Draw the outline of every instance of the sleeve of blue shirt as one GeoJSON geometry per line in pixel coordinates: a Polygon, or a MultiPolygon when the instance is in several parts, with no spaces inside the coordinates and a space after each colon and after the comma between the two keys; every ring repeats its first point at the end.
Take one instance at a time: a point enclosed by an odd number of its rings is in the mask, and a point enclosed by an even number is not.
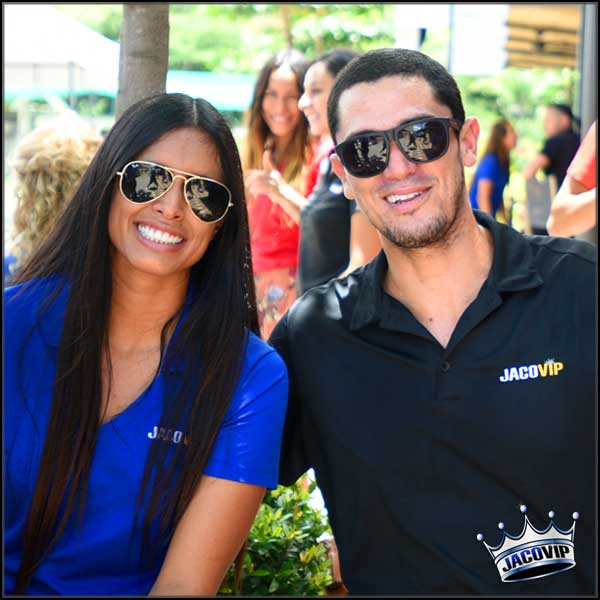
{"type": "Polygon", "coordinates": [[[277,485],[281,441],[288,396],[288,378],[285,364],[276,352],[255,336],[251,336],[247,357],[241,378],[224,419],[208,463],[204,471],[206,475],[275,489],[277,485]]]}
{"type": "Polygon", "coordinates": [[[479,179],[492,180],[495,184],[499,175],[498,169],[499,165],[497,158],[492,154],[486,154],[481,161],[478,171],[479,179]]]}

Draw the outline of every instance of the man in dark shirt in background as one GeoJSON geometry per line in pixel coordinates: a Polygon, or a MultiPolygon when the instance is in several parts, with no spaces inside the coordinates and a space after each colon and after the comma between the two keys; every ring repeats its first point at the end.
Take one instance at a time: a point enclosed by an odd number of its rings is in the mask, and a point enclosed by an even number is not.
{"type": "Polygon", "coordinates": [[[336,145],[332,163],[348,198],[354,199],[381,237],[382,251],[374,261],[347,276],[307,291],[279,322],[270,339],[286,362],[291,382],[280,468],[280,482],[288,486],[312,466],[324,498],[339,551],[342,578],[351,595],[593,595],[596,590],[595,339],[595,249],[589,244],[564,238],[525,236],[470,207],[463,169],[476,161],[479,126],[475,117],[466,118],[457,84],[441,64],[418,52],[396,48],[371,51],[351,63],[338,75],[328,102],[329,127],[336,145]]]}
{"type": "Polygon", "coordinates": [[[580,137],[573,129],[573,116],[570,108],[563,104],[550,104],[546,109],[544,119],[544,131],[547,136],[542,149],[538,155],[524,168],[523,173],[525,179],[533,178],[539,169],[543,169],[547,176],[555,176],[557,188],[561,186],[569,166],[578,148],[580,141],[580,137]]]}
{"type": "MultiPolygon", "coordinates": [[[[574,118],[569,106],[562,104],[551,104],[545,108],[544,121],[544,131],[547,136],[542,149],[536,157],[524,168],[523,173],[525,179],[530,180],[534,177],[539,169],[543,169],[548,179],[547,186],[540,189],[545,190],[542,201],[544,209],[538,208],[544,215],[542,221],[546,220],[549,212],[552,198],[556,195],[562,184],[569,166],[578,148],[580,141],[580,137],[573,129],[574,118]]],[[[531,232],[535,234],[547,235],[548,231],[535,215],[534,206],[529,206],[529,202],[536,202],[536,200],[528,197],[528,208],[532,213],[531,232]]]]}

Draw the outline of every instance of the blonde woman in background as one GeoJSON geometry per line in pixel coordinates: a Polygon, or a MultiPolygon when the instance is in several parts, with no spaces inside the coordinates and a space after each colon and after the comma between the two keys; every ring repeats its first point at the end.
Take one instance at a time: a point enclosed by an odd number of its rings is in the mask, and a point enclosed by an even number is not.
{"type": "Polygon", "coordinates": [[[309,159],[310,151],[307,122],[298,107],[298,101],[303,92],[303,81],[308,62],[301,52],[289,48],[272,57],[263,67],[258,76],[246,121],[247,137],[244,155],[244,179],[248,199],[253,271],[255,279],[259,320],[262,337],[267,339],[280,318],[296,298],[295,282],[298,259],[299,233],[299,215],[296,206],[285,196],[274,191],[287,186],[302,194],[308,193],[303,184],[305,168],[309,159]]]}
{"type": "Polygon", "coordinates": [[[16,204],[13,219],[12,244],[5,259],[5,275],[11,276],[26,259],[47,236],[70,200],[82,176],[102,142],[102,138],[100,134],[84,125],[61,121],[34,130],[20,141],[15,151],[13,170],[15,180],[14,193],[16,204]]]}

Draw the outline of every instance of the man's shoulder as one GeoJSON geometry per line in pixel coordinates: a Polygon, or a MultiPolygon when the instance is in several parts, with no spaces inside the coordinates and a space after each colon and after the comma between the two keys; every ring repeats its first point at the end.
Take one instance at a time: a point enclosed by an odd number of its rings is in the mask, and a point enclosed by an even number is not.
{"type": "Polygon", "coordinates": [[[532,235],[526,237],[534,253],[536,266],[547,281],[550,276],[569,282],[571,287],[576,286],[585,281],[592,291],[596,274],[597,250],[595,246],[584,241],[568,238],[532,235]]]}
{"type": "Polygon", "coordinates": [[[538,254],[550,261],[554,261],[571,258],[576,262],[581,263],[582,268],[595,268],[597,257],[597,250],[594,245],[584,241],[570,238],[538,235],[525,236],[532,247],[538,254]]]}
{"type": "Polygon", "coordinates": [[[313,331],[318,328],[329,325],[334,325],[347,329],[349,326],[353,311],[359,298],[361,289],[366,276],[365,271],[366,267],[362,267],[342,278],[333,279],[326,283],[311,289],[304,293],[293,305],[289,310],[287,316],[287,326],[289,330],[298,333],[313,331]]]}
{"type": "Polygon", "coordinates": [[[559,148],[563,148],[565,146],[569,146],[578,145],[580,139],[578,134],[571,129],[563,131],[547,139],[545,143],[547,147],[551,147],[555,149],[559,148]]]}

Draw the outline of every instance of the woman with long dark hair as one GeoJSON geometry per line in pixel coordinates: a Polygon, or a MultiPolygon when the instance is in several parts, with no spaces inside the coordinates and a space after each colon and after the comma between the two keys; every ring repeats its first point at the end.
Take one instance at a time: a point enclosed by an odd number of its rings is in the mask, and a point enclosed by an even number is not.
{"type": "Polygon", "coordinates": [[[226,571],[240,549],[266,489],[276,487],[280,438],[287,396],[287,374],[279,356],[256,336],[257,322],[241,164],[231,132],[220,114],[208,102],[179,94],[163,94],[141,101],[124,113],[108,135],[82,179],[79,188],[49,237],[21,268],[15,286],[5,290],[5,538],[5,590],[10,593],[77,595],[214,595],[226,571]]]}
{"type": "Polygon", "coordinates": [[[299,231],[299,217],[296,207],[284,198],[270,194],[272,175],[276,173],[280,180],[291,188],[304,193],[304,173],[310,153],[307,122],[298,107],[298,101],[303,91],[303,81],[308,62],[302,53],[294,49],[287,49],[275,55],[265,63],[258,76],[251,105],[247,113],[246,122],[247,132],[244,157],[245,181],[249,204],[252,255],[257,295],[257,303],[261,333],[266,340],[279,319],[296,298],[295,282],[298,259],[299,231]]]}
{"type": "MultiPolygon", "coordinates": [[[[503,199],[504,189],[510,178],[510,153],[516,145],[517,137],[513,127],[509,121],[502,119],[494,124],[485,148],[483,157],[478,165],[470,187],[469,195],[472,208],[482,210],[495,217],[499,211],[504,214],[505,210],[503,199]]],[[[505,222],[509,222],[508,216],[503,214],[505,222]]]]}

